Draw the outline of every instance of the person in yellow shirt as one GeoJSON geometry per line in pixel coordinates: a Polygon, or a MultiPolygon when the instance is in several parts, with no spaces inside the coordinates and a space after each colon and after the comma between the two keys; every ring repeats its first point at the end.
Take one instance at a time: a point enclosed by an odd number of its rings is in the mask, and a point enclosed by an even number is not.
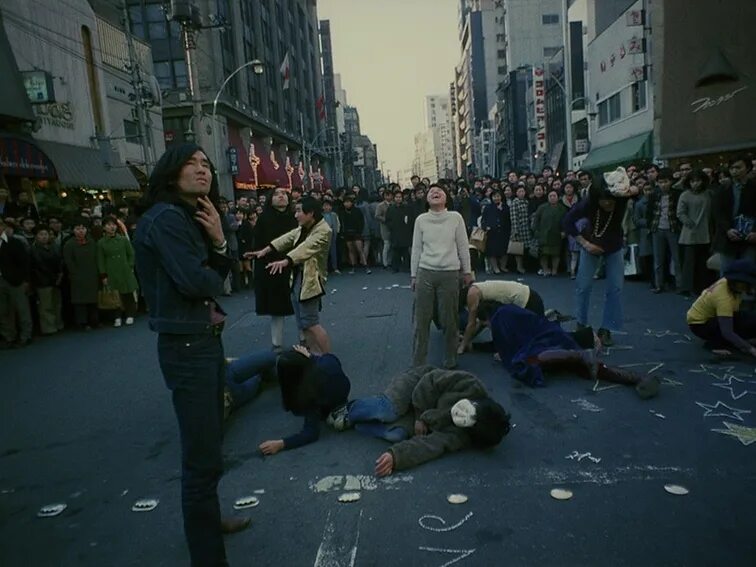
{"type": "Polygon", "coordinates": [[[756,263],[742,258],[730,264],[723,277],[703,292],[688,311],[686,319],[692,333],[706,342],[713,349],[728,349],[733,347],[756,358],[756,312],[741,310],[742,295],[753,290],[756,285],[756,263]]]}

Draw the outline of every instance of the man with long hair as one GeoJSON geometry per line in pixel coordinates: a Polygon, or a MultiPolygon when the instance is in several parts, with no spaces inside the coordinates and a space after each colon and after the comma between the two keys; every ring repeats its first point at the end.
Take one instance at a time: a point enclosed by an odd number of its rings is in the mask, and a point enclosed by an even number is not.
{"type": "Polygon", "coordinates": [[[150,178],[148,191],[140,207],[141,215],[134,238],[136,265],[150,316],[149,327],[158,334],[158,358],[166,384],[170,390],[179,427],[182,449],[182,504],[185,533],[193,566],[227,565],[222,534],[242,530],[250,524],[248,519],[221,519],[217,488],[223,469],[221,448],[223,416],[224,354],[221,335],[226,315],[213,297],[223,294],[223,283],[234,261],[226,255],[227,246],[218,209],[218,186],[214,168],[203,150],[194,143],[170,147],[158,161],[150,178]]]}

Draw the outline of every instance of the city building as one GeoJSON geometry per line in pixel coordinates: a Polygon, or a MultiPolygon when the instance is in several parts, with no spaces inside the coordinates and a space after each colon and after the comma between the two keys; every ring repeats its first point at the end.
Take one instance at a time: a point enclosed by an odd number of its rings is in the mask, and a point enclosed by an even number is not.
{"type": "Polygon", "coordinates": [[[756,3],[750,0],[732,0],[724,5],[713,3],[698,3],[695,10],[685,0],[667,0],[655,8],[649,20],[653,29],[652,69],[664,71],[656,74],[654,103],[656,140],[654,146],[660,159],[675,162],[683,158],[692,160],[694,167],[720,167],[733,155],[750,152],[752,156],[756,155],[756,107],[753,90],[756,73],[756,58],[747,46],[752,44],[753,24],[756,19],[756,3]]]}
{"type": "Polygon", "coordinates": [[[651,35],[646,33],[644,0],[623,3],[594,0],[589,3],[589,19],[592,12],[596,24],[589,24],[589,30],[596,29],[596,34],[588,43],[586,56],[587,66],[587,97],[595,106],[598,119],[590,121],[590,151],[582,164],[583,169],[606,170],[631,161],[648,161],[654,157],[653,141],[654,109],[653,89],[649,87],[649,80],[653,78],[647,60],[648,50],[652,48],[651,35]]]}
{"type": "Polygon", "coordinates": [[[303,151],[326,127],[319,33],[316,3],[309,0],[174,0],[170,5],[162,0],[127,0],[132,31],[151,45],[155,71],[162,90],[165,136],[167,145],[195,140],[206,148],[217,168],[222,194],[232,196],[232,191],[277,186],[291,187],[326,182],[321,176],[325,159],[315,147],[308,165],[303,151]],[[173,17],[196,13],[182,28],[173,17]],[[191,56],[194,74],[187,70],[186,54],[191,56]],[[182,29],[192,29],[187,43],[182,29]],[[258,59],[262,66],[250,64],[258,59]]]}
{"type": "Polygon", "coordinates": [[[4,109],[0,111],[0,160],[3,175],[12,192],[32,191],[40,207],[63,212],[75,210],[89,199],[118,200],[137,195],[149,169],[164,148],[160,107],[160,91],[154,78],[149,44],[137,40],[129,41],[118,12],[98,1],[70,0],[65,6],[55,0],[39,0],[33,4],[20,0],[6,0],[1,6],[0,54],[4,87],[9,93],[1,97],[4,109]]]}

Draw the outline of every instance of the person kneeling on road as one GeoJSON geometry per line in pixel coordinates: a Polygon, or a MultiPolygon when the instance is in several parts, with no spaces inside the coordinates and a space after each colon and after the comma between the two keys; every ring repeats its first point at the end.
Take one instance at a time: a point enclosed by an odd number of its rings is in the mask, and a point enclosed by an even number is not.
{"type": "Polygon", "coordinates": [[[317,441],[319,434],[319,423],[333,411],[347,403],[351,385],[348,377],[344,374],[339,359],[333,354],[315,355],[303,346],[295,345],[292,351],[283,352],[276,361],[276,371],[281,390],[284,409],[296,415],[304,417],[304,424],[301,432],[281,439],[265,441],[259,445],[259,450],[265,455],[273,455],[284,449],[293,449],[317,441]]]}
{"type": "Polygon", "coordinates": [[[647,399],[657,395],[660,383],[656,376],[643,376],[624,369],[612,368],[597,360],[596,352],[601,345],[590,327],[583,328],[574,333],[565,332],[559,324],[514,305],[502,305],[495,302],[485,302],[478,310],[478,318],[489,321],[495,351],[512,377],[531,386],[544,386],[544,372],[574,372],[584,378],[634,386],[639,397],[647,399]]]}
{"type": "Polygon", "coordinates": [[[461,312],[466,306],[466,313],[460,315],[460,322],[464,333],[458,348],[458,355],[472,349],[471,344],[476,335],[481,332],[483,326],[477,315],[478,306],[484,301],[493,301],[503,304],[512,304],[528,310],[538,315],[544,315],[544,304],[542,299],[536,291],[525,284],[510,281],[490,280],[481,282],[474,282],[470,285],[463,288],[460,294],[460,304],[461,312]]]}
{"type": "Polygon", "coordinates": [[[399,470],[405,470],[439,457],[445,453],[457,451],[471,446],[480,449],[497,446],[510,429],[510,415],[490,397],[483,383],[471,373],[455,370],[445,370],[429,366],[419,366],[395,376],[383,394],[351,401],[330,414],[328,421],[336,430],[342,431],[353,427],[361,433],[389,441],[395,444],[377,458],[375,469],[376,476],[383,477],[399,470]]]}

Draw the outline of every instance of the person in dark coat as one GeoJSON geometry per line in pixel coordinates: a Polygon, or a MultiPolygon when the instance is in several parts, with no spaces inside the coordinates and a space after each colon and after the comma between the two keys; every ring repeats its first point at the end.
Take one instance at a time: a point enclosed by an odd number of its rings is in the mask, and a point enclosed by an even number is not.
{"type": "Polygon", "coordinates": [[[257,213],[253,210],[251,211],[237,210],[237,219],[239,219],[240,214],[243,215],[237,234],[237,238],[239,247],[239,252],[241,275],[241,283],[243,287],[249,289],[253,288],[253,284],[252,261],[244,257],[244,254],[254,251],[255,247],[255,228],[257,221],[257,213]]]}
{"type": "Polygon", "coordinates": [[[99,323],[98,318],[97,302],[100,279],[97,259],[98,255],[97,243],[88,234],[88,222],[83,218],[74,222],[73,229],[73,236],[63,245],[63,255],[70,286],[70,293],[71,303],[74,308],[75,321],[77,325],[83,328],[97,327],[99,323]]]}
{"type": "Polygon", "coordinates": [[[368,268],[363,245],[363,235],[365,227],[365,218],[361,210],[354,206],[354,196],[347,194],[344,199],[344,208],[339,214],[339,218],[341,229],[341,235],[346,243],[350,268],[350,274],[354,273],[355,266],[359,263],[365,269],[367,274],[372,271],[368,268]]]}
{"type": "Polygon", "coordinates": [[[300,432],[281,439],[269,440],[260,443],[259,450],[265,455],[273,455],[282,450],[294,449],[317,441],[319,435],[320,421],[324,420],[336,409],[346,405],[351,387],[349,378],[345,374],[337,357],[331,353],[319,355],[312,353],[305,347],[297,345],[290,351],[281,354],[276,362],[276,370],[280,386],[284,409],[296,415],[304,418],[303,428],[300,432]]]}
{"type": "Polygon", "coordinates": [[[658,392],[660,382],[657,376],[639,375],[624,369],[610,367],[596,360],[594,352],[596,341],[592,328],[586,326],[574,333],[566,333],[558,323],[513,304],[504,305],[494,302],[486,302],[478,311],[478,318],[488,322],[493,340],[493,346],[501,362],[513,378],[533,387],[545,385],[544,372],[573,372],[586,379],[596,379],[635,387],[637,394],[643,399],[654,397],[658,392]]]}
{"type": "Polygon", "coordinates": [[[40,225],[35,228],[35,241],[31,248],[32,265],[31,274],[31,283],[37,295],[40,329],[43,334],[48,335],[63,330],[62,306],[60,285],[62,280],[62,270],[63,264],[61,254],[52,244],[50,240],[50,232],[46,225],[40,225]]]}
{"type": "Polygon", "coordinates": [[[8,348],[12,346],[21,347],[27,346],[31,342],[32,326],[32,320],[28,295],[31,264],[30,254],[24,242],[13,236],[13,228],[0,217],[0,348],[8,348]],[[17,317],[19,322],[17,337],[15,321],[17,317]]]}
{"type": "Polygon", "coordinates": [[[394,192],[394,204],[389,207],[386,216],[386,223],[391,235],[392,272],[397,273],[401,270],[409,272],[410,250],[412,243],[414,221],[411,206],[404,201],[404,197],[401,191],[394,192]]]}
{"type": "Polygon", "coordinates": [[[488,259],[490,269],[496,274],[507,271],[507,252],[511,230],[511,221],[509,207],[503,201],[501,193],[497,191],[492,194],[492,203],[484,208],[482,214],[482,227],[487,233],[485,249],[485,255],[488,259]]]}
{"type": "MultiPolygon", "coordinates": [[[[283,348],[283,339],[284,317],[295,314],[291,303],[289,282],[292,268],[287,268],[275,275],[271,275],[264,267],[269,263],[282,260],[284,255],[274,251],[263,261],[257,261],[254,266],[256,309],[257,315],[271,316],[271,338],[273,350],[280,352],[283,348]]],[[[255,246],[260,249],[267,247],[272,241],[297,227],[297,223],[290,205],[290,194],[283,188],[275,189],[255,227],[254,240],[255,246]]]]}

